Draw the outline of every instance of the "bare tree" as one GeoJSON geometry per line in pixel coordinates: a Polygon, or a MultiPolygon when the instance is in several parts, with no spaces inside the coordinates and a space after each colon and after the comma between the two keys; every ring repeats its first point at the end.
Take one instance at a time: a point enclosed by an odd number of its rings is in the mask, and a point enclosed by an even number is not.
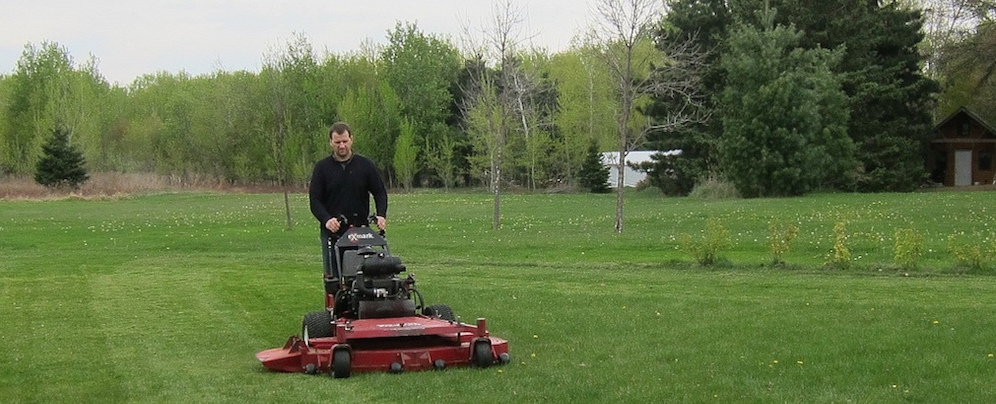
{"type": "MultiPolygon", "coordinates": [[[[484,44],[479,46],[471,45],[472,59],[480,61],[480,65],[474,68],[470,78],[469,88],[464,89],[467,96],[462,107],[468,131],[478,147],[487,153],[489,186],[494,195],[493,228],[500,229],[501,186],[507,141],[519,115],[528,134],[529,127],[524,114],[520,113],[523,108],[521,102],[527,87],[521,84],[522,75],[515,55],[521,41],[518,30],[523,20],[520,13],[511,0],[504,0],[494,5],[492,19],[488,27],[483,30],[484,44]],[[494,65],[494,70],[488,67],[489,61],[494,65]]],[[[471,43],[473,36],[465,33],[466,39],[471,43]]]]}
{"type": "Polygon", "coordinates": [[[666,37],[654,37],[665,13],[664,3],[660,0],[599,0],[595,5],[596,24],[588,34],[589,46],[606,65],[614,79],[619,100],[617,116],[618,137],[617,198],[615,230],[621,233],[623,229],[624,185],[625,159],[628,152],[641,144],[649,133],[659,131],[668,132],[705,118],[699,114],[701,103],[699,78],[704,65],[705,55],[697,50],[691,41],[676,41],[666,37]],[[656,120],[637,114],[640,106],[655,98],[671,100],[672,108],[663,117],[656,120]]]}

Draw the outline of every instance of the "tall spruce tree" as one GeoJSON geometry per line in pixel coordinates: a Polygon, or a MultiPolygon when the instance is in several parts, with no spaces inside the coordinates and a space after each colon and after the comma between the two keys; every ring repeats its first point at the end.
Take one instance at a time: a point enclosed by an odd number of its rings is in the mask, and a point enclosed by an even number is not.
{"type": "Polygon", "coordinates": [[[52,189],[68,188],[72,190],[78,190],[83,183],[87,181],[89,177],[85,168],[85,161],[82,152],[70,144],[69,131],[62,128],[57,128],[43,146],[43,154],[37,164],[34,178],[37,183],[52,189]]]}

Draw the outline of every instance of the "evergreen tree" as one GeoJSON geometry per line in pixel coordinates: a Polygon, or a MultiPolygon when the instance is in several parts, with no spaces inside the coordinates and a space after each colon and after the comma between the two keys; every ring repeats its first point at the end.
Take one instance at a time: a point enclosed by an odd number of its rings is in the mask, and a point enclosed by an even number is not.
{"type": "MultiPolygon", "coordinates": [[[[720,169],[716,162],[717,152],[717,142],[722,133],[722,122],[718,119],[709,119],[669,133],[651,133],[647,138],[650,148],[663,151],[679,149],[682,153],[669,155],[657,154],[651,156],[652,162],[641,163],[641,169],[646,171],[651,185],[659,188],[667,195],[683,196],[691,192],[697,182],[720,169]]],[[[715,102],[725,85],[725,75],[718,61],[727,37],[727,31],[732,23],[732,16],[725,0],[671,0],[669,12],[658,38],[671,37],[694,42],[700,50],[708,52],[700,90],[705,100],[704,107],[708,112],[716,109],[715,102]]],[[[666,110],[680,107],[660,98],[656,98],[653,104],[645,109],[646,114],[658,119],[666,114],[666,110]]]]}
{"type": "MultiPolygon", "coordinates": [[[[938,90],[938,84],[924,75],[921,66],[924,58],[918,47],[924,38],[922,11],[913,6],[905,6],[900,3],[863,0],[843,0],[835,2],[820,0],[774,0],[771,4],[779,9],[777,23],[793,24],[805,34],[799,46],[808,49],[831,49],[844,48],[844,54],[839,65],[833,70],[842,76],[842,87],[848,97],[851,114],[846,130],[856,146],[855,157],[861,162],[855,189],[866,192],[893,191],[909,191],[920,185],[926,177],[925,158],[932,131],[933,96],[938,90]]],[[[758,0],[741,0],[745,4],[758,0]]]]}
{"type": "MultiPolygon", "coordinates": [[[[730,42],[735,40],[729,29],[733,21],[758,27],[765,26],[758,11],[769,6],[778,10],[774,24],[795,27],[802,35],[794,46],[808,50],[840,49],[840,61],[830,68],[838,75],[851,114],[844,123],[855,148],[854,156],[859,162],[854,175],[841,176],[842,182],[822,185],[846,190],[877,191],[898,191],[909,190],[920,184],[925,174],[925,153],[931,133],[932,96],[938,89],[937,83],[923,75],[921,68],[922,57],[917,47],[923,39],[922,12],[914,6],[904,6],[902,2],[886,2],[863,0],[844,0],[833,2],[821,0],[673,0],[663,33],[672,32],[693,37],[718,57],[730,53],[730,42]]],[[[706,125],[700,125],[664,139],[651,139],[658,150],[683,149],[680,157],[659,162],[657,170],[673,169],[678,172],[671,186],[677,193],[688,189],[696,177],[715,169],[716,149],[715,140],[727,129],[719,119],[713,119],[706,125]]],[[[721,65],[714,63],[703,81],[705,93],[716,98],[728,84],[734,85],[721,65]]]]}
{"type": "Polygon", "coordinates": [[[802,49],[797,46],[803,34],[791,27],[773,25],[773,13],[769,11],[764,30],[745,24],[732,30],[728,50],[721,62],[728,75],[728,84],[720,97],[719,115],[725,129],[719,145],[725,173],[734,183],[740,193],[747,197],[800,195],[821,187],[840,186],[855,169],[854,147],[846,132],[847,114],[847,99],[840,87],[840,77],[831,70],[840,59],[841,52],[822,49],[802,49]]]}
{"type": "Polygon", "coordinates": [[[579,185],[593,193],[606,193],[610,192],[610,188],[608,184],[609,168],[603,164],[603,159],[602,155],[598,150],[597,142],[591,142],[585,159],[578,175],[578,179],[579,185]]]}
{"type": "Polygon", "coordinates": [[[84,166],[85,162],[83,153],[69,143],[69,131],[60,128],[53,131],[52,135],[43,146],[43,153],[36,166],[35,181],[44,186],[55,189],[67,187],[73,190],[78,190],[83,183],[89,178],[84,166]]]}

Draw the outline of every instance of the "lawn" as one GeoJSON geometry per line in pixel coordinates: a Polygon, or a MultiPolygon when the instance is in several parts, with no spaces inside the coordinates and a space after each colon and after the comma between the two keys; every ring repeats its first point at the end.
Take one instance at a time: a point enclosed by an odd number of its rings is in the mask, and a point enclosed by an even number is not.
{"type": "Polygon", "coordinates": [[[615,200],[613,195],[508,195],[502,201],[502,229],[491,229],[491,196],[482,194],[391,194],[388,236],[393,252],[403,258],[430,303],[447,303],[466,321],[485,316],[492,334],[508,339],[513,362],[503,367],[400,374],[357,374],[348,379],[268,372],[255,360],[254,352],[277,346],[299,330],[302,314],[322,307],[317,231],[304,195],[292,195],[294,228],[287,230],[282,194],[170,193],[112,200],[0,201],[0,401],[7,402],[399,402],[993,402],[996,398],[996,342],[989,333],[996,327],[996,282],[991,251],[980,268],[961,267],[950,249],[949,236],[987,250],[995,241],[993,192],[907,194],[826,194],[796,198],[711,201],[633,193],[627,197],[625,232],[612,233],[615,200]],[[699,237],[708,219],[721,224],[731,237],[716,266],[700,267],[678,243],[682,235],[699,237]],[[923,240],[916,268],[900,268],[893,262],[896,228],[913,229],[923,240]],[[772,265],[768,226],[772,221],[795,224],[800,231],[780,265],[772,265]],[[845,239],[852,256],[848,270],[825,267],[839,221],[846,223],[845,239]]]}

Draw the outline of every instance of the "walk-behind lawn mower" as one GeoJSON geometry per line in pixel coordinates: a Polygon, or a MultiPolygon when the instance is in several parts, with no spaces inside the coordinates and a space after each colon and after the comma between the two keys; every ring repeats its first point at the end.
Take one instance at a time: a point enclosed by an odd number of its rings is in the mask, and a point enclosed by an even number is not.
{"type": "Polygon", "coordinates": [[[403,280],[399,275],[407,270],[400,258],[391,254],[383,232],[374,232],[368,225],[349,228],[334,244],[332,249],[339,273],[325,273],[325,309],[304,315],[300,336],[291,336],[282,348],[269,349],[257,353],[256,357],[268,369],[285,372],[327,373],[336,378],[347,378],[354,372],[390,371],[395,373],[471,365],[481,368],[510,362],[507,341],[488,335],[485,318],[478,318],[475,325],[461,323],[448,305],[438,304],[426,306],[423,298],[416,288],[414,276],[409,274],[403,280]]]}

